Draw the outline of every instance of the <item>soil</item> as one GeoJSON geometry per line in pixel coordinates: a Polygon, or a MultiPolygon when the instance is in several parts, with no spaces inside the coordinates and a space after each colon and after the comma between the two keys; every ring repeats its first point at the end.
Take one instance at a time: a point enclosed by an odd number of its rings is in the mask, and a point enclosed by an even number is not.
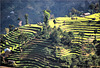
{"type": "Polygon", "coordinates": [[[15,68],[13,67],[12,67],[0,66],[0,68],[15,68]]]}

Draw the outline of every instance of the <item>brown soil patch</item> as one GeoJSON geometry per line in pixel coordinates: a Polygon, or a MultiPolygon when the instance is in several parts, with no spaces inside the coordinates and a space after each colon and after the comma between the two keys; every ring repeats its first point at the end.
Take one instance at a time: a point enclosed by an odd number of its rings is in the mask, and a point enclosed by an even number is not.
{"type": "Polygon", "coordinates": [[[0,66],[0,68],[15,68],[13,67],[12,67],[0,66]]]}

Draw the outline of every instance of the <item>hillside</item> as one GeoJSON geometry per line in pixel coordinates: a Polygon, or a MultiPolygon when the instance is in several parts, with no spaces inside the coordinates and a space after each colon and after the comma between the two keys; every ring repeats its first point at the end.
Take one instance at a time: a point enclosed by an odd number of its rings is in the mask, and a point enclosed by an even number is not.
{"type": "Polygon", "coordinates": [[[5,34],[4,28],[7,27],[5,28],[9,27],[9,24],[14,25],[16,27],[18,27],[18,22],[17,20],[19,16],[23,22],[23,25],[25,25],[25,21],[24,16],[27,12],[29,15],[29,20],[30,24],[36,24],[38,22],[43,22],[43,18],[42,11],[46,9],[47,9],[51,10],[53,15],[55,16],[53,17],[57,17],[61,16],[62,17],[66,15],[70,15],[68,13],[71,11],[72,7],[73,7],[78,10],[84,12],[88,12],[88,7],[86,6],[88,6],[92,3],[96,3],[99,1],[97,0],[85,0],[79,1],[81,0],[74,0],[76,1],[72,0],[41,0],[43,1],[39,0],[24,0],[26,1],[22,0],[15,0],[17,1],[13,0],[0,0],[0,21],[1,19],[0,24],[0,34],[3,34],[1,33],[5,34]]]}
{"type": "Polygon", "coordinates": [[[72,32],[76,35],[76,39],[75,40],[79,41],[80,40],[78,36],[77,38],[78,33],[80,32],[84,32],[85,33],[85,37],[82,39],[86,40],[84,39],[88,40],[86,39],[91,37],[89,36],[94,36],[95,35],[94,32],[95,29],[98,29],[98,33],[96,35],[99,37],[96,39],[100,40],[100,28],[99,30],[100,24],[96,22],[100,21],[100,13],[97,13],[89,16],[81,17],[73,17],[76,19],[72,20],[71,17],[59,17],[55,19],[57,23],[55,24],[54,25],[53,19],[49,21],[49,25],[53,28],[54,26],[59,27],[60,25],[60,27],[63,31],[67,31],[67,32],[71,31],[72,32]],[[91,20],[94,18],[95,18],[95,20],[91,20]],[[87,22],[92,21],[89,23],[87,22]]]}
{"type": "MultiPolygon", "coordinates": [[[[74,45],[76,45],[75,49],[74,46],[69,46],[65,45],[65,47],[63,46],[53,46],[52,44],[52,40],[48,39],[41,38],[37,38],[36,36],[43,31],[43,26],[42,26],[35,24],[29,24],[22,26],[17,29],[18,28],[14,28],[16,29],[3,36],[3,42],[2,42],[0,47],[1,51],[0,54],[3,54],[5,48],[10,48],[13,52],[14,50],[14,54],[10,54],[10,56],[6,58],[9,60],[14,60],[16,63],[15,67],[24,68],[30,68],[34,67],[39,68],[67,68],[71,66],[74,62],[73,60],[71,62],[71,59],[79,59],[80,56],[82,52],[85,52],[80,48],[79,50],[78,45],[83,46],[84,49],[88,49],[90,48],[93,50],[91,51],[86,51],[86,53],[84,56],[83,54],[81,55],[85,57],[83,61],[87,60],[86,58],[90,57],[90,55],[95,55],[96,53],[93,46],[92,46],[94,38],[96,37],[97,42],[95,46],[100,45],[100,23],[96,23],[99,21],[100,21],[100,13],[96,13],[89,16],[81,17],[72,17],[75,19],[73,19],[70,17],[58,17],[55,19],[56,23],[55,25],[53,22],[54,19],[50,19],[49,22],[49,24],[53,31],[54,26],[56,26],[56,28],[60,28],[64,31],[69,32],[73,32],[74,36],[74,39],[71,40],[71,44],[74,45]],[[78,36],[79,32],[84,32],[84,37],[78,36]],[[97,29],[97,33],[95,35],[94,30],[97,29]],[[19,48],[20,47],[24,50],[21,52],[19,48]],[[56,57],[55,54],[51,54],[53,53],[51,52],[56,53],[56,57]],[[87,44],[89,45],[91,46],[87,46],[87,44]],[[92,19],[95,18],[95,20],[92,19]],[[90,21],[92,22],[89,22],[90,21]]],[[[80,64],[77,64],[78,68],[82,63],[80,61],[80,64]]],[[[75,62],[78,61],[80,60],[75,60],[75,62]]],[[[92,66],[96,64],[91,64],[92,66]]],[[[73,68],[75,68],[76,64],[75,65],[73,68]]],[[[96,65],[96,66],[100,66],[100,65],[96,65]]],[[[93,62],[96,60],[91,61],[93,62]]],[[[99,59],[95,59],[97,60],[99,59]]]]}

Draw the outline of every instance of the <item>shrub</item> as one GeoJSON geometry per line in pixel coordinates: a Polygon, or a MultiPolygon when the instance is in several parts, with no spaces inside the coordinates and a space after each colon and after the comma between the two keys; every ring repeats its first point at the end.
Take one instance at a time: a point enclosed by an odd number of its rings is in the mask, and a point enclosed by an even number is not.
{"type": "Polygon", "coordinates": [[[54,24],[56,24],[56,20],[55,19],[53,20],[54,24]]]}
{"type": "Polygon", "coordinates": [[[21,42],[25,41],[25,43],[26,43],[28,36],[26,33],[21,33],[18,37],[18,38],[21,42]]]}
{"type": "Polygon", "coordinates": [[[69,30],[68,35],[72,38],[74,38],[74,36],[73,32],[70,32],[69,30]]]}
{"type": "Polygon", "coordinates": [[[45,10],[43,11],[44,13],[44,22],[48,27],[48,22],[50,21],[48,21],[50,17],[50,12],[47,11],[49,10],[45,10]]]}
{"type": "Polygon", "coordinates": [[[65,15],[65,17],[68,17],[68,15],[65,15]]]}

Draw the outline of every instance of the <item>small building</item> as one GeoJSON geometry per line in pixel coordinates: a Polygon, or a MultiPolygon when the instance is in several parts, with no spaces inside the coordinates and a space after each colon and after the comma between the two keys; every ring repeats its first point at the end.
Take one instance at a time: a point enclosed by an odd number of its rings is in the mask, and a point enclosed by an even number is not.
{"type": "Polygon", "coordinates": [[[86,17],[84,15],[80,15],[80,17],[86,17]]]}
{"type": "Polygon", "coordinates": [[[89,13],[84,13],[83,15],[87,16],[91,14],[89,13]]]}

